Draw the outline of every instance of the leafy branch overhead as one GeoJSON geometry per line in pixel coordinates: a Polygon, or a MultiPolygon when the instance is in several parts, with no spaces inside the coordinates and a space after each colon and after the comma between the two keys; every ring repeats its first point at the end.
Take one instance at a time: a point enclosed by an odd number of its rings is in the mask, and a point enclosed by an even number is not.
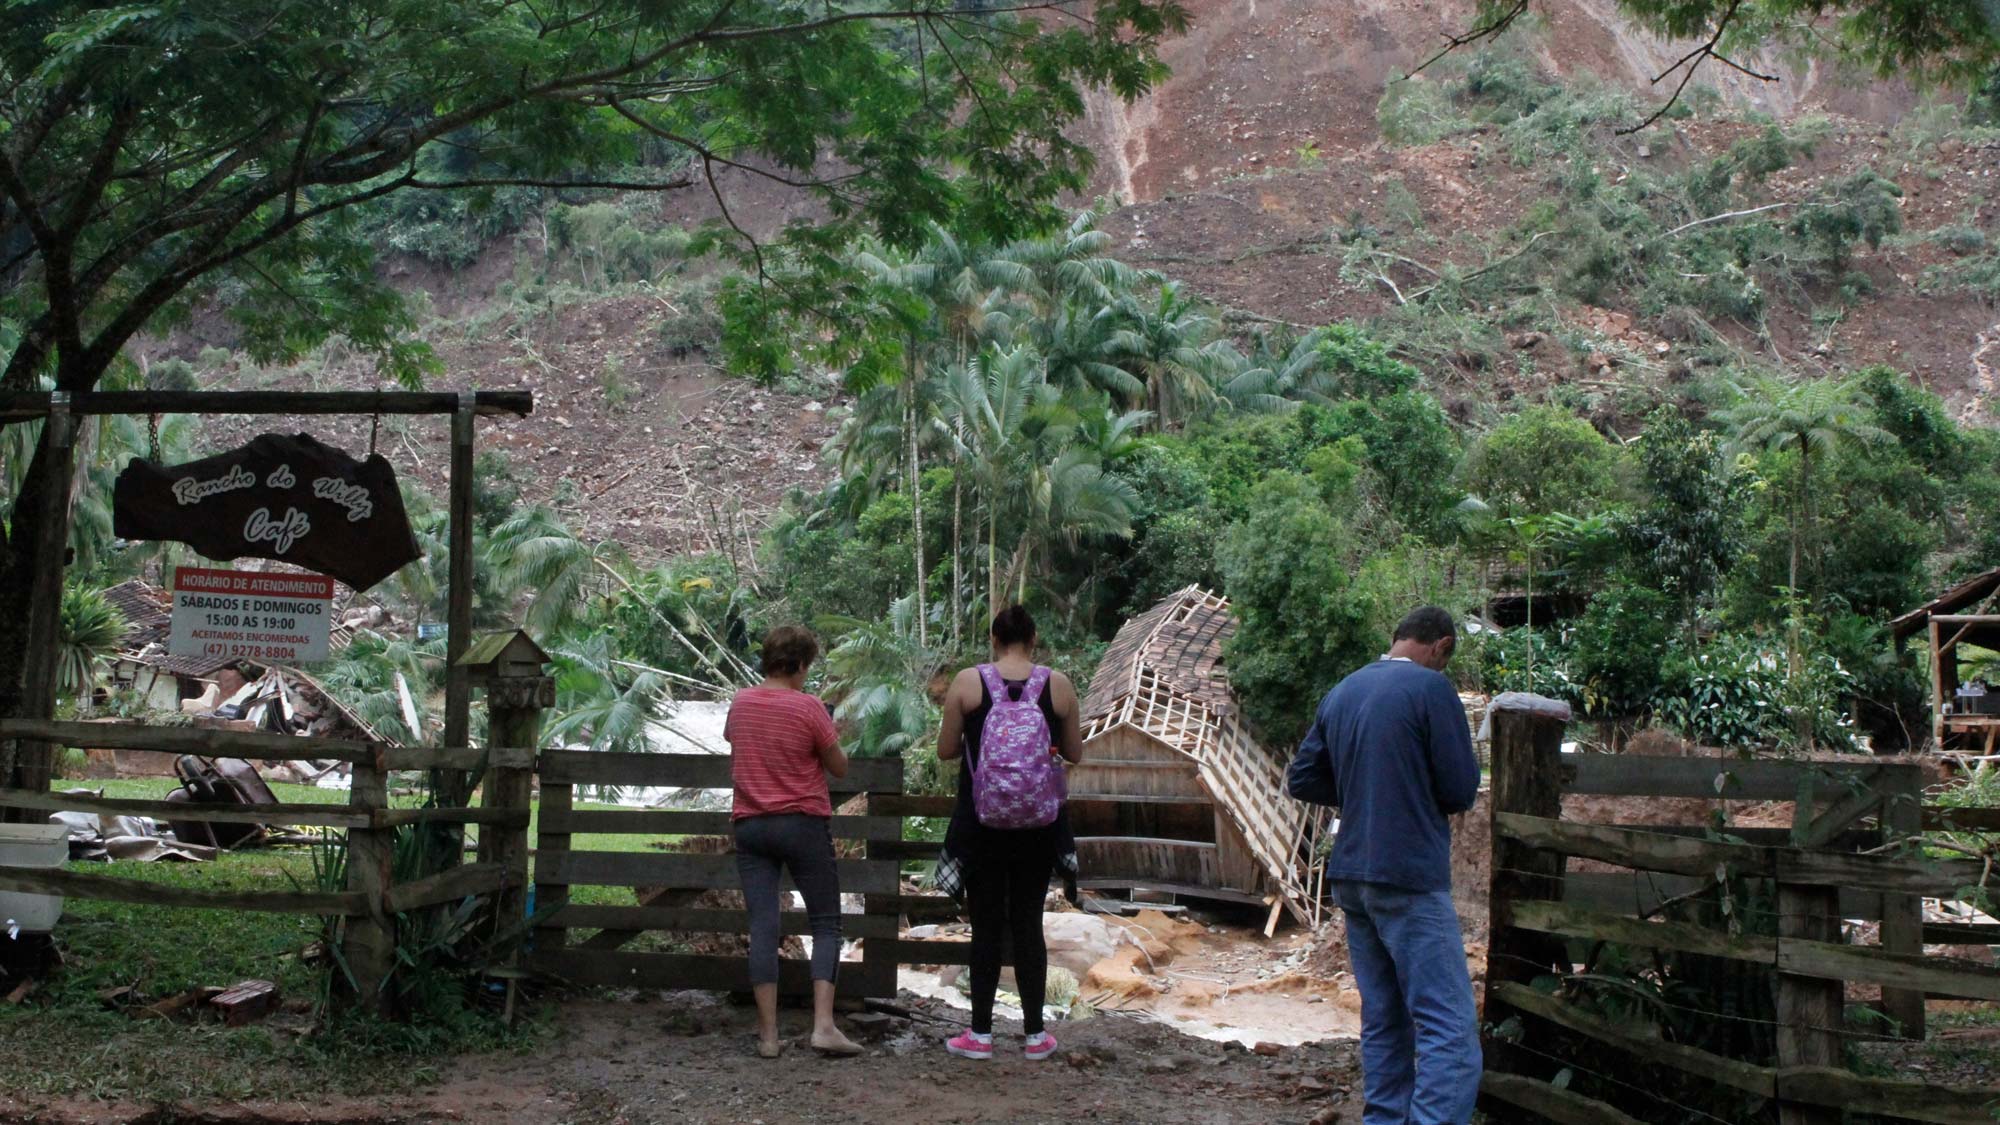
{"type": "MultiPolygon", "coordinates": [[[[1618,131],[1625,135],[1649,128],[1675,106],[1706,63],[1714,62],[1763,83],[1781,80],[1757,66],[1757,57],[1773,50],[1803,50],[1825,54],[1887,76],[1955,84],[1982,81],[2000,60],[2000,21],[1986,0],[1618,0],[1617,8],[1635,23],[1669,41],[1692,46],[1651,80],[1654,86],[1670,89],[1667,98],[1642,120],[1618,131]]],[[[1445,34],[1445,45],[1416,68],[1418,73],[1455,51],[1500,37],[1532,14],[1535,0],[1481,0],[1476,18],[1466,30],[1445,34]]]]}
{"type": "Polygon", "coordinates": [[[378,353],[395,377],[412,382],[434,362],[407,338],[408,313],[372,272],[373,248],[352,217],[354,207],[397,191],[492,190],[507,186],[705,191],[734,226],[721,173],[736,172],[802,191],[817,202],[818,221],[786,235],[801,247],[833,246],[866,229],[905,246],[940,219],[1009,237],[1050,221],[1049,199],[1084,182],[1089,155],[1061,131],[1082,109],[1082,85],[1136,96],[1158,78],[1157,42],[1186,23],[1173,0],[1107,0],[1086,16],[1049,2],[968,14],[938,0],[892,0],[849,6],[766,0],[498,3],[491,0],[386,0],[325,4],[169,0],[152,5],[8,4],[0,16],[0,320],[12,323],[0,385],[19,390],[50,374],[64,390],[88,390],[135,333],[167,323],[222,292],[258,359],[293,356],[337,332],[378,353]],[[663,145],[672,159],[642,160],[663,145]]]}

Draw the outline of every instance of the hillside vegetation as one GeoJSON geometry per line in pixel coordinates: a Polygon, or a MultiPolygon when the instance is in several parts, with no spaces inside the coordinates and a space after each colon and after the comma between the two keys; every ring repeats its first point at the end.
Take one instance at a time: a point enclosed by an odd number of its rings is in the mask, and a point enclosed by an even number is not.
{"type": "MultiPolygon", "coordinates": [[[[1879,625],[1947,578],[2000,561],[1982,329],[1956,354],[1951,324],[1988,324],[1999,269],[1978,165],[1994,139],[1984,102],[1924,107],[1891,130],[1824,115],[1768,120],[1698,92],[1634,135],[1617,132],[1648,112],[1642,96],[1589,79],[1555,81],[1528,51],[1500,46],[1385,87],[1373,109],[1384,142],[1365,151],[1298,148],[1291,166],[1093,215],[1047,237],[993,246],[938,230],[919,253],[870,245],[847,258],[841,330],[759,356],[787,373],[763,385],[725,373],[729,270],[701,254],[697,214],[520,188],[475,201],[405,198],[368,216],[431,311],[424,333],[452,371],[538,391],[534,424],[496,428],[482,531],[481,620],[522,619],[556,643],[567,668],[564,735],[626,745],[666,693],[718,691],[742,676],[761,628],[790,619],[820,624],[833,650],[826,682],[870,750],[918,748],[934,719],[927,688],[937,671],[976,654],[987,607],[1021,597],[1043,615],[1055,659],[1082,675],[1121,619],[1189,581],[1224,589],[1245,619],[1230,670],[1266,737],[1282,746],[1324,684],[1375,652],[1396,615],[1421,599],[1476,612],[1496,590],[1586,611],[1555,626],[1485,636],[1459,670],[1469,687],[1542,689],[1605,719],[1653,718],[1700,740],[1738,745],[1900,744],[1921,725],[1922,681],[1891,658],[1879,625]]],[[[297,368],[258,369],[198,325],[156,345],[154,371],[176,378],[356,386],[367,366],[334,343],[297,368]]],[[[375,713],[394,714],[385,655],[415,674],[433,665],[386,637],[330,677],[375,713]]],[[[377,440],[418,481],[437,487],[434,435],[396,425],[377,440]]],[[[403,615],[437,616],[437,567],[397,584],[403,615]]],[[[437,505],[415,497],[428,536],[441,533],[437,505]]]]}

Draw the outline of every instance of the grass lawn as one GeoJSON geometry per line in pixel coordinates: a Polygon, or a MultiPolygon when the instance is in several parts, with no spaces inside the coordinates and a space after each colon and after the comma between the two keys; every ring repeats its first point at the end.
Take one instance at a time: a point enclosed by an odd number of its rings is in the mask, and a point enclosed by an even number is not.
{"type": "MultiPolygon", "coordinates": [[[[0,1089],[25,1097],[80,1095],[158,1101],[305,1097],[330,1088],[356,1094],[402,1087],[429,1079],[428,1059],[467,1049],[530,1045],[539,1035],[533,1024],[509,1034],[489,1014],[466,1009],[448,1017],[399,1026],[357,1017],[336,1017],[336,1026],[317,1027],[318,1009],[290,1012],[267,1023],[230,1031],[207,1021],[140,1020],[105,1007],[101,992],[131,986],[151,1001],[202,986],[225,986],[247,979],[272,980],[295,1009],[319,1001],[330,967],[301,957],[325,933],[322,919],[290,915],[155,907],[71,899],[56,932],[64,964],[20,1005],[0,1005],[0,1089]]],[[[288,891],[316,886],[310,850],[283,846],[232,852],[206,863],[72,863],[71,870],[209,889],[288,891]]],[[[58,786],[104,789],[107,796],[158,799],[177,786],[170,778],[58,782],[58,786]]],[[[576,836],[572,846],[589,850],[643,851],[675,837],[653,835],[576,836]]],[[[273,792],[286,803],[345,803],[347,792],[273,783],[273,792]]],[[[571,897],[580,904],[634,904],[631,888],[577,887],[571,897]]],[[[663,934],[647,934],[628,949],[670,949],[663,934]]]]}

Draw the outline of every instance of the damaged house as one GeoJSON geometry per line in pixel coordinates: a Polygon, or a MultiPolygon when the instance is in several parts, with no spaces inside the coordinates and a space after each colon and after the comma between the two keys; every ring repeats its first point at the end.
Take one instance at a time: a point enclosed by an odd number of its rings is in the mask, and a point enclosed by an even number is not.
{"type": "Polygon", "coordinates": [[[1326,909],[1319,864],[1309,862],[1331,833],[1331,811],[1302,804],[1286,794],[1283,764],[1252,737],[1235,702],[1222,661],[1224,645],[1237,626],[1226,599],[1191,585],[1123,625],[1096,671],[1083,707],[1084,760],[1070,774],[1071,814],[1086,886],[1140,889],[1261,905],[1287,909],[1302,923],[1316,926],[1326,909]]]}
{"type": "MultiPolygon", "coordinates": [[[[312,676],[296,668],[226,658],[173,656],[168,651],[172,597],[164,588],[134,579],[108,589],[104,594],[126,618],[127,630],[108,669],[112,692],[138,696],[153,710],[188,713],[196,725],[391,743],[395,742],[334,698],[312,676]]],[[[118,773],[171,774],[171,756],[143,751],[118,751],[118,773]]],[[[343,624],[331,630],[329,646],[336,653],[352,642],[353,629],[343,624]]]]}

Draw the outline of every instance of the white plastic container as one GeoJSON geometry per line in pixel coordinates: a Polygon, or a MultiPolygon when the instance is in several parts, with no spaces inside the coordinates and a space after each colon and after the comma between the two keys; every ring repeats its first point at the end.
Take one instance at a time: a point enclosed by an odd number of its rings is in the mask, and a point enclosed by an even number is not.
{"type": "MultiPolygon", "coordinates": [[[[68,828],[59,824],[0,824],[0,866],[49,869],[60,868],[68,859],[68,828]]],[[[4,938],[8,929],[17,928],[25,933],[51,930],[63,912],[62,896],[18,893],[0,891],[0,938],[4,938]]]]}

